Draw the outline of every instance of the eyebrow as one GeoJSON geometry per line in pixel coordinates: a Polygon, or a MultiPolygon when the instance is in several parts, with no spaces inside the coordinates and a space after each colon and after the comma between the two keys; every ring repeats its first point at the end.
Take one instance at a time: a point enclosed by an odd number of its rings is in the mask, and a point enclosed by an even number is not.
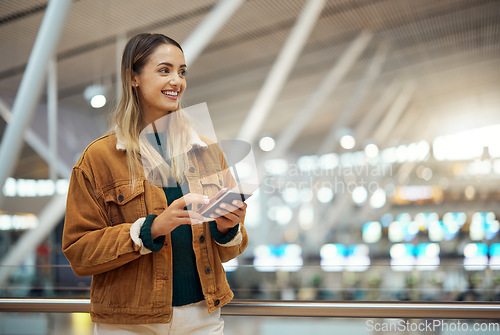
{"type": "MultiPolygon", "coordinates": [[[[171,67],[175,67],[170,63],[166,62],[161,62],[163,63],[159,63],[157,66],[165,65],[171,67]]],[[[180,65],[181,69],[183,67],[188,67],[184,64],[180,65]]]]}

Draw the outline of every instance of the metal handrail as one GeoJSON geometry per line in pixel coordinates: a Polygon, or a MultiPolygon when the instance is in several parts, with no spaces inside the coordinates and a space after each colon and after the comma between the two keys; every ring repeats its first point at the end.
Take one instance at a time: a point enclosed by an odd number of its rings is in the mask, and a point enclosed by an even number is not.
{"type": "MultiPolygon", "coordinates": [[[[483,302],[356,302],[297,301],[235,300],[222,308],[222,314],[232,316],[270,316],[293,317],[344,317],[367,318],[414,318],[437,319],[500,319],[500,304],[483,302]]],[[[22,299],[2,298],[0,302],[0,312],[45,312],[70,313],[81,312],[88,313],[90,308],[90,299],[22,299]]]]}

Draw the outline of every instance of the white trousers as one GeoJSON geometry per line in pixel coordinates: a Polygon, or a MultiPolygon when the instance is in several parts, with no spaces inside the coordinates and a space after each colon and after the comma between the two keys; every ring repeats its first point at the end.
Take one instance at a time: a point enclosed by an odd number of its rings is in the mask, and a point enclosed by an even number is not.
{"type": "Polygon", "coordinates": [[[138,334],[143,335],[200,335],[223,335],[224,322],[220,316],[220,308],[209,314],[205,300],[197,303],[179,307],[173,307],[173,315],[170,323],[166,324],[114,324],[96,323],[94,327],[94,335],[119,335],[117,334],[134,335],[138,334]]]}

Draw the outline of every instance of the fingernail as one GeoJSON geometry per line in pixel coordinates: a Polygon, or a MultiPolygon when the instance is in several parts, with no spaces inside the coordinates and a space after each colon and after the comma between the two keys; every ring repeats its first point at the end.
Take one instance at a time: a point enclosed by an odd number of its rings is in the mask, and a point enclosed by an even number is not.
{"type": "Polygon", "coordinates": [[[210,214],[210,217],[213,218],[216,216],[214,214],[210,214]]]}
{"type": "Polygon", "coordinates": [[[220,207],[225,208],[226,206],[223,202],[220,206],[220,207]]]}
{"type": "Polygon", "coordinates": [[[233,205],[237,205],[237,201],[235,200],[231,203],[233,203],[233,205]]]}
{"type": "Polygon", "coordinates": [[[222,212],[218,209],[216,209],[216,213],[222,214],[220,213],[222,212]]]}

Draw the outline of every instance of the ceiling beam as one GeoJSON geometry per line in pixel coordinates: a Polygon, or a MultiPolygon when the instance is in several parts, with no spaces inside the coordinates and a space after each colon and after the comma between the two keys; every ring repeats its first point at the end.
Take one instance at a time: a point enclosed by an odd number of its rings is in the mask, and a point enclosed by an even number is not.
{"type": "Polygon", "coordinates": [[[384,63],[387,57],[388,47],[386,43],[381,43],[378,47],[376,52],[362,79],[358,83],[354,91],[349,98],[346,104],[342,110],[339,116],[332,125],[331,129],[318,150],[316,154],[320,155],[331,151],[335,152],[337,148],[339,132],[342,128],[348,127],[352,120],[359,106],[375,82],[375,80],[380,74],[384,63]]]}
{"type": "Polygon", "coordinates": [[[294,142],[306,126],[310,120],[320,108],[331,94],[338,86],[369,44],[374,34],[368,31],[363,31],[354,40],[344,53],[331,68],[320,83],[298,111],[287,126],[281,133],[276,142],[276,147],[262,158],[258,167],[258,175],[261,179],[265,176],[264,167],[265,161],[284,156],[294,142]]]}
{"type": "MultiPolygon", "coordinates": [[[[49,154],[49,148],[44,142],[31,128],[27,128],[24,132],[23,136],[26,142],[35,152],[39,156],[49,165],[52,158],[49,154]]],[[[57,169],[57,173],[64,178],[69,178],[71,174],[71,167],[70,167],[58,157],[55,166],[57,169]]],[[[0,97],[0,118],[1,116],[8,125],[12,116],[12,114],[7,105],[0,97]]]]}
{"type": "MultiPolygon", "coordinates": [[[[344,189],[336,194],[334,202],[329,206],[323,206],[320,216],[323,221],[328,223],[333,227],[339,218],[341,214],[352,211],[354,204],[349,186],[344,180],[341,180],[344,189]]],[[[389,103],[393,101],[390,111],[396,105],[400,105],[399,101],[401,100],[402,93],[396,99],[394,93],[397,92],[398,82],[396,79],[394,83],[389,86],[379,100],[375,103],[374,108],[370,109],[365,118],[371,122],[376,121],[381,114],[389,107],[389,103]]],[[[370,123],[365,121],[357,127],[354,132],[356,134],[361,135],[360,141],[363,141],[369,130],[370,123]]],[[[342,172],[336,175],[343,176],[342,172]]],[[[342,166],[337,168],[342,169],[342,166]]],[[[330,237],[330,234],[325,235],[330,237]]]]}
{"type": "Polygon", "coordinates": [[[211,42],[217,33],[243,3],[245,0],[220,0],[205,17],[204,19],[188,37],[184,40],[182,44],[187,66],[192,66],[195,61],[208,44],[211,42]]]}
{"type": "Polygon", "coordinates": [[[297,60],[310,35],[323,8],[325,0],[308,0],[290,33],[287,40],[281,50],[257,96],[252,107],[243,123],[237,136],[238,139],[253,143],[260,130],[263,123],[276,100],[281,90],[297,60]]]}
{"type": "MultiPolygon", "coordinates": [[[[387,147],[388,137],[391,132],[396,129],[396,125],[402,125],[403,120],[400,116],[407,110],[408,104],[415,90],[415,83],[410,81],[405,84],[405,85],[391,107],[374,132],[373,138],[376,144],[381,148],[387,147]]],[[[361,208],[359,217],[362,218],[366,217],[371,210],[370,199],[371,194],[368,194],[367,200],[361,208]]],[[[380,189],[383,181],[384,175],[378,175],[375,180],[375,181],[380,189]]],[[[397,179],[405,171],[400,168],[396,175],[397,179]]],[[[354,207],[354,203],[352,203],[347,208],[350,214],[354,207]]],[[[409,174],[417,163],[415,162],[409,162],[411,165],[409,174]]],[[[383,169],[383,163],[380,163],[380,169],[383,169]]],[[[392,164],[391,170],[394,166],[392,164]]]]}
{"type": "Polygon", "coordinates": [[[354,131],[354,137],[356,140],[358,148],[367,139],[372,129],[376,125],[377,121],[381,119],[384,113],[388,109],[390,105],[396,98],[400,85],[399,79],[395,79],[372,106],[364,116],[356,127],[354,131]]]}
{"type": "Polygon", "coordinates": [[[399,119],[406,109],[410,100],[415,92],[415,82],[407,82],[403,88],[400,94],[382,120],[372,135],[376,145],[377,144],[381,146],[385,145],[387,138],[390,133],[394,128],[399,119]]]}
{"type": "Polygon", "coordinates": [[[352,68],[371,41],[373,36],[372,32],[362,31],[329,71],[318,86],[313,91],[313,92],[306,101],[287,127],[281,133],[277,140],[275,149],[267,155],[271,158],[278,157],[284,155],[307,125],[309,121],[322,106],[326,100],[338,86],[352,68]]]}
{"type": "MultiPolygon", "coordinates": [[[[408,26],[413,25],[418,25],[429,29],[423,31],[424,41],[429,42],[435,36],[430,33],[436,28],[426,22],[429,18],[442,24],[450,23],[450,30],[442,29],[438,31],[447,38],[456,34],[463,37],[464,31],[456,31],[457,25],[455,20],[444,20],[445,16],[456,15],[465,20],[477,20],[479,25],[487,25],[488,31],[496,30],[491,25],[497,21],[485,21],[484,15],[466,15],[472,10],[481,10],[482,6],[495,5],[497,0],[474,0],[476,1],[465,2],[457,6],[447,7],[430,11],[424,11],[416,13],[403,13],[399,16],[387,18],[393,21],[389,21],[377,31],[384,36],[398,29],[403,29],[411,34],[405,36],[406,40],[399,41],[394,44],[405,43],[411,43],[406,41],[414,41],[416,35],[408,26]]],[[[280,23],[276,28],[271,27],[259,28],[252,32],[239,35],[210,46],[208,52],[212,52],[218,49],[232,47],[239,43],[246,42],[256,36],[263,37],[281,30],[289,29],[293,23],[288,21],[280,23]]],[[[151,31],[195,17],[209,11],[212,6],[204,6],[193,11],[174,16],[128,31],[128,35],[146,31],[151,31]]],[[[383,3],[387,0],[372,0],[360,2],[350,1],[344,4],[334,2],[327,6],[320,17],[325,18],[333,17],[372,6],[377,3],[383,3]]],[[[111,36],[97,41],[93,41],[59,53],[57,57],[58,61],[108,46],[116,41],[116,36],[111,36]]],[[[0,80],[5,79],[23,73],[27,64],[22,64],[0,72],[0,80]]],[[[476,28],[467,28],[467,33],[476,28]]]]}
{"type": "Polygon", "coordinates": [[[38,14],[39,12],[43,12],[46,8],[48,4],[41,4],[39,5],[38,5],[9,14],[0,18],[0,26],[3,25],[14,22],[21,19],[25,19],[30,16],[38,14]]]}

